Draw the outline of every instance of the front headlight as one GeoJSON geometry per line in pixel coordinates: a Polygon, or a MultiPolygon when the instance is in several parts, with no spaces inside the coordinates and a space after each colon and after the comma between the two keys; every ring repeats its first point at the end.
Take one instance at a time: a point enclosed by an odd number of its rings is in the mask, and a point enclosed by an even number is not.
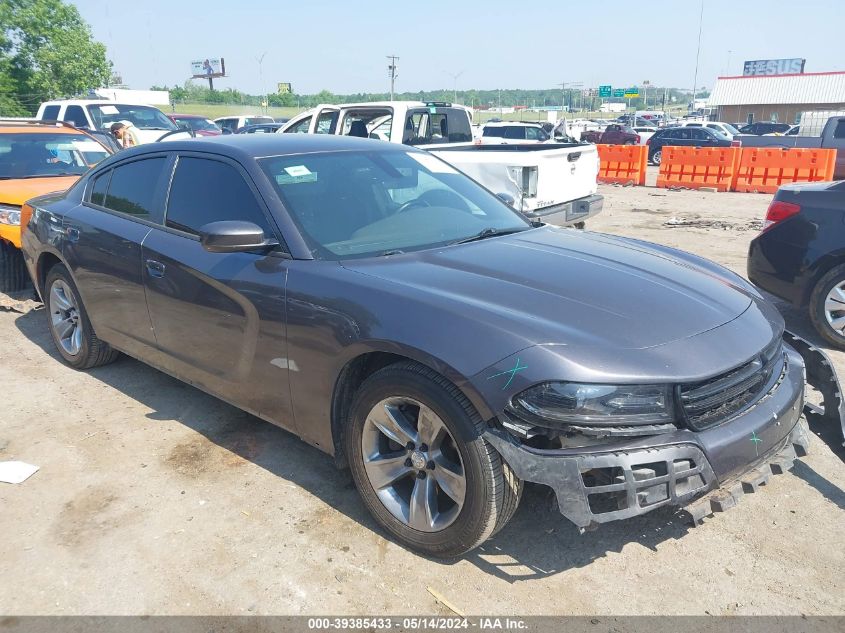
{"type": "Polygon", "coordinates": [[[564,382],[549,382],[532,387],[515,396],[509,405],[512,412],[523,418],[537,418],[565,425],[604,426],[654,425],[675,422],[671,385],[618,385],[584,384],[564,382]]]}
{"type": "Polygon", "coordinates": [[[0,205],[0,224],[13,225],[20,225],[21,216],[20,207],[5,205],[0,205]]]}

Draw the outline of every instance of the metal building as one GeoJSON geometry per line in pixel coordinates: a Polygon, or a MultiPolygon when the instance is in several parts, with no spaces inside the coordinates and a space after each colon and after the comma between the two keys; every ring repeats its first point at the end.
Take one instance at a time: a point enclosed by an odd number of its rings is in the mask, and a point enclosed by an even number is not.
{"type": "Polygon", "coordinates": [[[822,72],[760,76],[731,76],[718,78],[709,100],[709,105],[719,109],[719,120],[729,122],[773,121],[792,124],[798,123],[803,112],[826,110],[845,110],[845,72],[822,72]]]}

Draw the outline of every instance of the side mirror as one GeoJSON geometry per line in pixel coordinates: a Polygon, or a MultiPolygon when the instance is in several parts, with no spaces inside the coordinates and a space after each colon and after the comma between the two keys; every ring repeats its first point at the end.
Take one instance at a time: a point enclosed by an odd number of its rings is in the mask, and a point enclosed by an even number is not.
{"type": "Polygon", "coordinates": [[[278,246],[278,242],[274,239],[267,239],[262,229],[258,226],[250,222],[238,221],[220,221],[207,224],[200,228],[200,242],[204,249],[210,252],[223,253],[241,252],[278,246]]]}
{"type": "Polygon", "coordinates": [[[513,208],[515,208],[515,198],[511,195],[505,192],[496,193],[496,197],[513,208]]]}

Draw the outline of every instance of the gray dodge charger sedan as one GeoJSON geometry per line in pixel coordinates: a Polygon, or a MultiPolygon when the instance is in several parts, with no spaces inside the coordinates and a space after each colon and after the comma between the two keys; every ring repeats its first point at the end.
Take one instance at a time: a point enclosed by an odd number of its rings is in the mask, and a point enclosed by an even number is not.
{"type": "Polygon", "coordinates": [[[804,361],[784,337],[784,324],[776,309],[742,278],[704,259],[659,245],[532,223],[481,186],[425,151],[367,139],[298,135],[247,135],[144,145],[107,158],[64,194],[37,198],[24,208],[24,250],[27,267],[46,305],[47,322],[60,356],[72,367],[86,370],[128,354],[302,437],[349,467],[364,503],[379,523],[403,545],[433,556],[460,556],[503,528],[517,509],[525,480],[553,488],[562,514],[583,530],[667,505],[682,506],[695,518],[730,505],[731,499],[791,465],[807,444],[803,419],[804,361]]]}

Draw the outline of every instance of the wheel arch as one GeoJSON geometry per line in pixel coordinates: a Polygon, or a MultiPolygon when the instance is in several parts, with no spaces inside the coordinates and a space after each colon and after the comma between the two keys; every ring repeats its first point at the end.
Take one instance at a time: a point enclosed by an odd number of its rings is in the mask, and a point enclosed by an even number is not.
{"type": "Polygon", "coordinates": [[[347,458],[344,447],[344,436],[348,421],[348,416],[355,393],[367,377],[379,370],[390,365],[409,361],[418,363],[433,371],[451,383],[467,398],[484,420],[488,420],[494,415],[480,393],[475,390],[469,381],[450,365],[419,350],[411,349],[374,349],[356,354],[344,364],[337,376],[332,394],[331,411],[331,436],[335,461],[339,468],[347,467],[347,458]]]}
{"type": "Polygon", "coordinates": [[[44,250],[39,255],[35,265],[35,277],[37,286],[37,290],[41,296],[43,301],[45,299],[44,295],[45,291],[46,279],[49,272],[55,265],[60,264],[64,265],[70,273],[70,270],[66,263],[57,252],[50,250],[44,250]]]}
{"type": "Polygon", "coordinates": [[[841,249],[824,255],[817,260],[812,266],[808,272],[808,281],[802,290],[800,298],[800,306],[808,306],[813,290],[824,275],[834,268],[845,263],[845,249],[841,249]]]}

